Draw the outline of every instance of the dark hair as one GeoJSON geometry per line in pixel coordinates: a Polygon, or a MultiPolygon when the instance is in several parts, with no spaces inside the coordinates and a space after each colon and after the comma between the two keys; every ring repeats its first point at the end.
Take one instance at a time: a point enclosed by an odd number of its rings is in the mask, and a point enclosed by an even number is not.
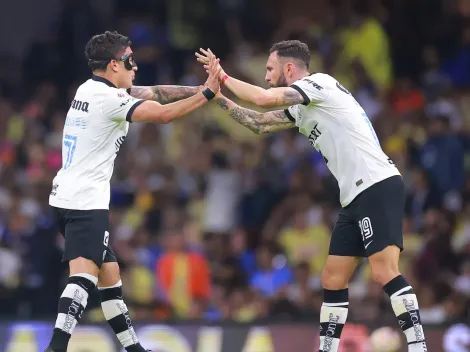
{"type": "Polygon", "coordinates": [[[116,59],[120,52],[123,52],[126,48],[132,44],[129,38],[117,32],[106,31],[105,33],[96,35],[91,38],[86,45],[85,50],[85,55],[88,61],[88,66],[94,70],[105,70],[110,60],[116,59]]]}
{"type": "Polygon", "coordinates": [[[271,48],[269,54],[276,52],[279,57],[293,58],[302,62],[306,66],[307,70],[309,69],[310,57],[310,52],[307,44],[297,40],[288,40],[286,41],[282,41],[274,44],[271,48]]]}

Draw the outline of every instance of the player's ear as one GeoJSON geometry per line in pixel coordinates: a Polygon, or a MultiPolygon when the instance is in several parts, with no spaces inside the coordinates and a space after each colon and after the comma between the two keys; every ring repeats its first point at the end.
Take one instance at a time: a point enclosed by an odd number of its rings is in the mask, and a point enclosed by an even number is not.
{"type": "Polygon", "coordinates": [[[108,65],[109,68],[114,72],[118,72],[119,68],[118,67],[118,62],[115,60],[111,60],[109,64],[108,65]]]}
{"type": "Polygon", "coordinates": [[[287,62],[286,67],[286,76],[290,77],[291,76],[294,74],[295,68],[293,63],[291,62],[287,62]]]}

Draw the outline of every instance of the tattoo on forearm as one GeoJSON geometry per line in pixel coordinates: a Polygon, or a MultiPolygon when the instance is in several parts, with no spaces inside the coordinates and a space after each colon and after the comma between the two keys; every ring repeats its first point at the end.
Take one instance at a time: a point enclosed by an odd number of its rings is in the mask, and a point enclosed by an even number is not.
{"type": "Polygon", "coordinates": [[[301,104],[305,101],[304,100],[303,96],[297,91],[291,88],[291,89],[285,91],[283,95],[283,103],[286,105],[292,105],[301,104]]]}
{"type": "Polygon", "coordinates": [[[239,106],[225,98],[216,98],[216,103],[230,115],[237,122],[258,134],[274,132],[294,127],[294,123],[288,119],[283,110],[272,111],[264,113],[259,112],[245,108],[239,106]]]}
{"type": "Polygon", "coordinates": [[[164,104],[175,102],[192,96],[201,91],[202,91],[202,87],[175,86],[167,85],[163,85],[161,86],[136,86],[132,87],[130,92],[131,96],[141,99],[149,100],[153,100],[158,102],[164,104]]]}

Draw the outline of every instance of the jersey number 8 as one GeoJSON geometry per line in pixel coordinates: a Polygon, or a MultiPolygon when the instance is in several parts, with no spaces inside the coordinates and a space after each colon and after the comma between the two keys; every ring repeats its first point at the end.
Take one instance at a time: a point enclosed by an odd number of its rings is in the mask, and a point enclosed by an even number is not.
{"type": "Polygon", "coordinates": [[[66,159],[63,165],[63,169],[67,169],[71,165],[75,151],[77,142],[77,136],[67,135],[65,135],[64,140],[63,142],[65,147],[67,148],[66,159]]]}

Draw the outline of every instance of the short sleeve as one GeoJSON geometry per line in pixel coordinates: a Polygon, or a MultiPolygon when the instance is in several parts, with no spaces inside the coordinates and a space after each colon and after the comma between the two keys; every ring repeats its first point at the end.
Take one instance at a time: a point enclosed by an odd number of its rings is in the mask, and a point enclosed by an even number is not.
{"type": "Polygon", "coordinates": [[[296,90],[303,96],[304,100],[303,105],[308,105],[311,103],[317,103],[321,102],[325,100],[328,94],[326,89],[321,83],[320,81],[313,76],[308,76],[293,83],[290,87],[296,90]]]}
{"type": "Polygon", "coordinates": [[[132,114],[137,107],[146,100],[137,99],[131,96],[124,90],[120,90],[116,89],[111,92],[106,98],[103,105],[103,114],[113,120],[120,121],[125,121],[132,122],[132,114]]]}
{"type": "Polygon", "coordinates": [[[290,120],[295,123],[296,123],[300,115],[300,105],[293,105],[284,110],[284,112],[289,119],[290,120]]]}

